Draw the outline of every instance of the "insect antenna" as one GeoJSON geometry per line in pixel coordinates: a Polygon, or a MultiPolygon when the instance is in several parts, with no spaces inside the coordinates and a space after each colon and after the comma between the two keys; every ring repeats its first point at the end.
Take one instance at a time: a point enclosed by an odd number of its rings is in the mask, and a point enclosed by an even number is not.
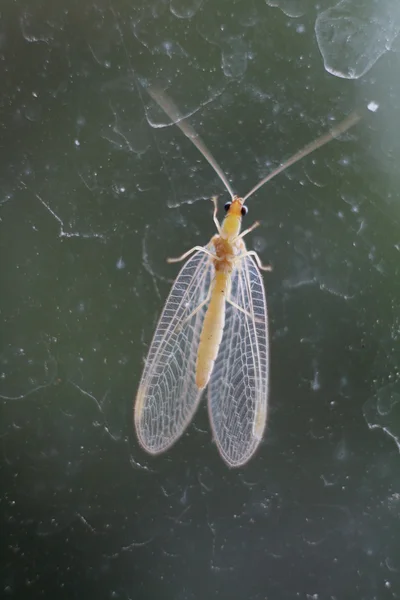
{"type": "Polygon", "coordinates": [[[352,113],[344,120],[328,132],[307,145],[300,150],[261,180],[247,194],[243,199],[243,203],[261,187],[277,175],[286,169],[314,151],[345,132],[354,125],[361,119],[361,115],[356,111],[352,113]]]}
{"type": "Polygon", "coordinates": [[[235,195],[224,173],[211,153],[207,148],[203,141],[188,122],[183,119],[187,118],[182,116],[179,110],[171,99],[161,90],[158,87],[150,86],[146,88],[152,98],[164,111],[174,124],[176,124],[186,137],[188,137],[197,148],[212,167],[221,180],[233,200],[235,195]]]}

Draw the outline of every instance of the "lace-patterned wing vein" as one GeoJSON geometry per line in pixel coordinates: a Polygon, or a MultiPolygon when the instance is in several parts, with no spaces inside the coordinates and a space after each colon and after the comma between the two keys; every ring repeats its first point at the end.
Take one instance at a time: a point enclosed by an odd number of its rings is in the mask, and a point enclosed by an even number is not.
{"type": "MultiPolygon", "coordinates": [[[[195,384],[195,370],[198,345],[207,304],[191,315],[207,297],[214,275],[214,267],[211,259],[206,253],[198,251],[185,263],[174,283],[162,313],[151,344],[135,402],[135,426],[139,441],[146,451],[156,454],[166,450],[180,437],[192,418],[200,399],[201,393],[195,384]]],[[[207,249],[211,251],[212,247],[208,244],[207,249]]]]}
{"type": "Polygon", "coordinates": [[[262,276],[254,260],[249,255],[240,261],[233,271],[230,298],[242,311],[227,302],[225,330],[208,387],[208,402],[210,419],[216,444],[222,457],[229,466],[239,466],[245,464],[256,450],[262,438],[265,427],[267,412],[269,362],[267,308],[262,276]]]}

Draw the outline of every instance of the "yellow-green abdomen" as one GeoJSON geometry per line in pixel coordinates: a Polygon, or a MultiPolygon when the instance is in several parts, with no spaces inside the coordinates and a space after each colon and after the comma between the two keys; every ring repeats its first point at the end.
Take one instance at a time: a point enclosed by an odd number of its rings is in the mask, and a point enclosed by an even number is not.
{"type": "Polygon", "coordinates": [[[229,274],[222,272],[216,272],[215,280],[212,294],[208,308],[205,317],[199,343],[196,368],[196,384],[199,389],[203,389],[208,383],[214,364],[222,338],[225,319],[225,305],[227,294],[229,278],[229,274]]]}

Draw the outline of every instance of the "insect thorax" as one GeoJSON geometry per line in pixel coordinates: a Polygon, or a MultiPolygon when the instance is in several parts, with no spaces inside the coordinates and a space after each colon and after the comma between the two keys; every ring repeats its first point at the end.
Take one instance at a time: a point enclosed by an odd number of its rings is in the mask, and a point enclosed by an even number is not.
{"type": "Polygon", "coordinates": [[[217,234],[212,239],[212,243],[214,247],[215,254],[217,258],[214,262],[215,269],[218,271],[231,271],[234,265],[237,256],[243,253],[243,248],[245,249],[244,241],[241,239],[232,242],[223,238],[217,234]]]}

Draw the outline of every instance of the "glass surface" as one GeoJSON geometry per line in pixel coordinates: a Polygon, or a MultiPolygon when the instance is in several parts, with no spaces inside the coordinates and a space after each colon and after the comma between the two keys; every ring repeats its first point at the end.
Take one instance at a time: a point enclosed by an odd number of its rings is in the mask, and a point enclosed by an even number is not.
{"type": "Polygon", "coordinates": [[[63,2],[3,2],[0,25],[1,92],[0,231],[1,254],[0,483],[1,529],[0,596],[6,598],[62,598],[200,600],[207,598],[238,600],[378,600],[400,597],[400,386],[399,373],[400,145],[399,6],[394,2],[309,2],[305,0],[133,0],[63,2]],[[154,459],[141,451],[133,432],[132,408],[146,353],[162,306],[180,266],[165,263],[194,245],[206,244],[215,231],[209,197],[219,193],[220,208],[230,198],[207,162],[152,101],[144,87],[154,83],[166,90],[214,155],[237,193],[242,195],[282,161],[359,107],[370,107],[364,119],[350,131],[274,179],[249,199],[246,225],[263,222],[245,241],[274,271],[263,275],[268,298],[271,345],[271,387],[267,431],[259,451],[243,469],[229,470],[212,443],[205,399],[185,435],[169,452],[154,459]]]}

